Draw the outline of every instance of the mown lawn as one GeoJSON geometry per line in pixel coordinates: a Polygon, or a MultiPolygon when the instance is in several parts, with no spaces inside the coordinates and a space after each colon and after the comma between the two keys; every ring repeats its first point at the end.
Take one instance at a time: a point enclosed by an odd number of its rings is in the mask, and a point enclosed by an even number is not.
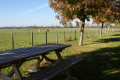
{"type": "MultiPolygon", "coordinates": [[[[87,35],[89,33],[85,32],[86,35],[84,41],[84,46],[79,46],[78,43],[80,41],[76,40],[75,42],[75,40],[68,42],[64,42],[63,36],[63,30],[60,30],[59,34],[61,34],[58,36],[61,36],[59,40],[60,43],[69,44],[73,45],[72,46],[68,48],[67,48],[61,53],[64,59],[75,56],[78,57],[83,57],[84,59],[70,69],[72,75],[78,78],[78,80],[120,80],[120,52],[120,32],[118,31],[110,32],[108,35],[106,34],[103,35],[103,38],[99,38],[96,32],[92,32],[91,34],[87,35]]],[[[13,30],[10,32],[14,32],[15,44],[16,45],[15,48],[31,46],[31,31],[33,31],[35,36],[34,37],[34,44],[41,44],[45,43],[45,38],[43,34],[40,35],[40,33],[44,33],[44,31],[38,32],[36,31],[38,30],[27,30],[27,33],[26,30],[13,30]],[[25,36],[20,36],[23,35],[25,36]],[[41,37],[38,37],[39,36],[41,37]]],[[[3,29],[2,32],[3,30],[2,34],[6,34],[3,36],[3,35],[0,35],[0,38],[5,40],[1,40],[0,44],[4,46],[4,49],[1,45],[0,49],[1,51],[11,49],[11,35],[9,30],[5,32],[3,29]],[[7,35],[8,37],[8,39],[7,40],[4,36],[7,35]],[[4,42],[6,39],[6,43],[4,42]]],[[[24,76],[25,77],[31,75],[26,71],[30,68],[35,66],[33,65],[37,62],[35,60],[31,60],[31,61],[26,62],[22,65],[20,69],[23,77],[24,76]]],[[[55,37],[56,35],[55,30],[49,30],[52,32],[48,32],[49,39],[48,42],[52,42],[55,43],[56,41],[55,37]],[[54,38],[53,36],[54,34],[54,38]]],[[[61,74],[52,80],[62,80],[66,77],[64,74],[61,74]]],[[[7,74],[11,68],[12,67],[9,67],[5,69],[2,69],[1,73],[7,74]]],[[[52,53],[47,56],[51,58],[53,59],[57,59],[57,58],[53,51],[52,53]]],[[[51,64],[46,64],[42,63],[40,68],[44,68],[49,66],[51,64]]],[[[77,38],[79,38],[79,30],[77,29],[76,28],[77,32],[77,38]]],[[[74,39],[74,29],[72,32],[72,36],[74,39]]],[[[69,34],[68,33],[67,36],[68,38],[69,36],[69,34]]],[[[69,30],[65,30],[68,31],[69,32],[69,30]]],[[[12,76],[15,77],[15,76],[16,75],[12,76]]],[[[0,33],[1,34],[1,31],[0,33]]]]}

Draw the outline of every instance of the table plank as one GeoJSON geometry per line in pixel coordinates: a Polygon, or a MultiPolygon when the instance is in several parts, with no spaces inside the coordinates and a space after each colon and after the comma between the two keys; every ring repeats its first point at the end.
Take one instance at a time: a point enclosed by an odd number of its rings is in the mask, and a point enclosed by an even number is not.
{"type": "Polygon", "coordinates": [[[49,52],[58,50],[63,49],[72,45],[58,44],[52,43],[48,43],[46,44],[38,45],[30,47],[21,48],[17,49],[4,51],[0,52],[0,65],[9,64],[14,63],[18,61],[22,60],[35,56],[43,54],[49,52]]]}

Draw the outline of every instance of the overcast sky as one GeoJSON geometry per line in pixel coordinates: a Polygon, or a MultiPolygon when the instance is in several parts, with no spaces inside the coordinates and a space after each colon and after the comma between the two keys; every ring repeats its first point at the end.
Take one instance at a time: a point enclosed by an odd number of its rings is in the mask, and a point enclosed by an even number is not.
{"type": "Polygon", "coordinates": [[[60,25],[58,20],[55,17],[56,14],[55,13],[49,6],[48,1],[50,0],[0,0],[0,27],[7,26],[31,26],[35,25],[40,26],[47,26],[56,25],[60,25]]]}

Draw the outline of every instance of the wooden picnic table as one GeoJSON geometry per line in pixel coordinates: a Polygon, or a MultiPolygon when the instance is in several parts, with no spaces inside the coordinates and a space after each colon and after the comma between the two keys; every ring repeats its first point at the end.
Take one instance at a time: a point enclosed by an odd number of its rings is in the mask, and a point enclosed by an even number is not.
{"type": "MultiPolygon", "coordinates": [[[[3,68],[10,66],[12,66],[12,69],[8,75],[3,75],[5,74],[0,73],[0,79],[5,80],[16,80],[10,77],[12,77],[15,72],[16,75],[18,80],[23,80],[23,79],[19,70],[19,68],[25,61],[29,60],[34,59],[36,58],[38,61],[35,67],[36,70],[38,68],[40,63],[42,60],[39,56],[41,56],[51,62],[53,61],[46,56],[46,55],[50,53],[48,52],[55,51],[56,54],[59,60],[61,61],[63,60],[61,56],[60,52],[66,48],[66,47],[70,47],[72,45],[58,44],[52,43],[48,43],[46,44],[37,45],[30,47],[26,47],[17,49],[4,51],[0,52],[0,70],[3,68]]],[[[71,76],[68,71],[69,70],[65,70],[65,72],[70,79],[71,77],[71,76]]],[[[43,80],[45,79],[40,79],[43,80]]],[[[37,80],[36,78],[35,80],[37,80]]]]}

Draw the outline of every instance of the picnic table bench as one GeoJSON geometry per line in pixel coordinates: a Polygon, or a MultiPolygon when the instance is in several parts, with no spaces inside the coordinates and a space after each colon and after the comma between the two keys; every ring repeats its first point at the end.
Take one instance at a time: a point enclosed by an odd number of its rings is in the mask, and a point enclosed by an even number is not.
{"type": "Polygon", "coordinates": [[[10,71],[8,75],[3,75],[5,74],[0,73],[0,79],[5,80],[16,80],[12,78],[13,74],[15,73],[18,80],[45,80],[50,79],[62,72],[64,71],[70,80],[71,78],[72,80],[72,77],[67,69],[69,68],[80,61],[82,59],[80,58],[72,58],[65,60],[63,60],[61,55],[60,52],[66,48],[71,46],[72,45],[58,44],[52,43],[48,43],[46,44],[38,45],[30,47],[26,47],[17,49],[4,51],[0,52],[0,70],[6,67],[12,66],[12,70],[10,71]],[[55,51],[55,52],[58,58],[59,62],[60,63],[58,63],[54,66],[47,68],[49,69],[42,70],[33,75],[29,76],[30,77],[24,78],[22,77],[20,72],[19,69],[22,64],[26,61],[33,59],[37,59],[38,60],[36,64],[34,69],[37,70],[39,67],[40,63],[43,59],[44,58],[49,61],[53,63],[53,60],[50,59],[45,55],[50,54],[48,53],[53,51],[55,51]],[[40,57],[41,55],[42,57],[42,58],[40,57]]]}

